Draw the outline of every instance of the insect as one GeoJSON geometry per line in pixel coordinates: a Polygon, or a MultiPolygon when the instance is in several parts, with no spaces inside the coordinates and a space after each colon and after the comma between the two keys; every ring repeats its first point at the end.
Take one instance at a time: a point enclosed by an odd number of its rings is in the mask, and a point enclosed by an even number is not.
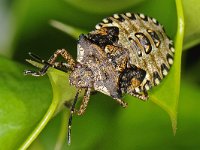
{"type": "Polygon", "coordinates": [[[71,106],[71,111],[68,126],[68,143],[70,143],[72,116],[75,113],[81,116],[85,111],[90,98],[91,90],[99,91],[111,97],[119,103],[122,107],[126,107],[127,103],[122,100],[123,94],[130,94],[144,101],[148,99],[148,91],[154,86],[158,85],[161,81],[168,73],[170,68],[173,63],[174,51],[173,42],[167,36],[162,26],[158,23],[156,19],[140,14],[127,13],[123,14],[114,14],[114,15],[104,19],[101,23],[97,24],[94,30],[85,35],[80,35],[77,44],[77,57],[76,62],[66,50],[62,49],[58,50],[52,55],[48,61],[43,60],[36,55],[30,53],[30,56],[34,58],[37,61],[44,63],[44,67],[37,72],[29,70],[25,70],[25,75],[40,76],[45,74],[49,67],[53,67],[62,70],[63,68],[68,70],[70,73],[69,83],[77,88],[77,92],[74,100],[71,106]],[[79,110],[74,109],[81,89],[85,91],[85,93],[79,110]],[[67,61],[65,62],[56,62],[56,58],[60,55],[67,61]]]}

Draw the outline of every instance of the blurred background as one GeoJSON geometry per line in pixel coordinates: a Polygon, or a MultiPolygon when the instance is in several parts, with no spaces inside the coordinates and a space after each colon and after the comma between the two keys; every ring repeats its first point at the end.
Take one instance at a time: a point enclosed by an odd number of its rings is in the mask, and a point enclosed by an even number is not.
{"type": "MultiPolygon", "coordinates": [[[[1,73],[0,78],[0,127],[0,149],[17,149],[23,142],[41,119],[48,108],[52,97],[50,84],[47,77],[36,79],[30,77],[24,78],[22,73],[24,69],[31,67],[25,61],[30,51],[39,55],[44,59],[48,59],[55,50],[61,48],[65,48],[76,58],[76,39],[69,35],[57,29],[50,24],[50,20],[55,20],[79,29],[86,31],[94,30],[94,26],[104,18],[115,13],[132,12],[140,12],[156,18],[163,24],[169,37],[175,39],[176,29],[176,8],[174,0],[165,0],[161,2],[158,0],[147,1],[149,0],[101,0],[103,1],[90,0],[0,0],[0,69],[1,73]],[[23,98],[23,104],[18,104],[17,98],[23,98]],[[38,99],[31,99],[32,95],[38,96],[38,99]],[[27,116],[22,115],[23,112],[28,112],[27,116]],[[21,105],[27,105],[25,110],[21,105]],[[9,113],[4,114],[5,108],[9,113]],[[15,127],[16,131],[12,130],[15,127]]],[[[193,0],[188,1],[183,0],[186,23],[186,30],[184,40],[184,50],[182,54],[181,85],[180,97],[178,111],[178,127],[176,136],[173,135],[170,119],[166,112],[150,101],[145,103],[137,100],[128,101],[129,107],[125,110],[118,106],[111,98],[99,93],[91,97],[91,99],[85,115],[81,116],[75,116],[73,121],[72,144],[69,148],[66,143],[62,146],[57,145],[60,133],[59,132],[62,127],[63,115],[63,111],[53,118],[29,149],[49,150],[58,149],[84,149],[133,149],[146,150],[155,149],[166,150],[170,149],[174,150],[185,149],[200,149],[200,89],[200,57],[199,53],[200,29],[199,25],[200,21],[200,2],[193,0]],[[187,12],[192,11],[192,13],[187,12]]]]}

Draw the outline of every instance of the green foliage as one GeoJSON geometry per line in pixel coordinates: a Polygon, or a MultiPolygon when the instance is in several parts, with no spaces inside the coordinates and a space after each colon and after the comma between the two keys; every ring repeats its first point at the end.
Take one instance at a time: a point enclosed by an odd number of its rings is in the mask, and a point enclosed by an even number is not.
{"type": "Polygon", "coordinates": [[[200,25],[200,20],[198,16],[199,13],[200,15],[200,8],[199,1],[197,0],[183,0],[183,5],[185,17],[185,25],[186,23],[185,33],[184,44],[183,49],[185,50],[190,48],[191,47],[200,43],[200,28],[199,23],[200,25]]]}
{"type": "MultiPolygon", "coordinates": [[[[63,1],[53,0],[50,2],[46,0],[16,0],[12,2],[13,22],[12,34],[9,45],[9,49],[1,53],[5,56],[9,56],[11,60],[0,56],[0,149],[34,149],[64,149],[69,148],[66,144],[66,126],[68,119],[68,110],[63,110],[63,102],[72,100],[76,89],[68,85],[68,74],[52,69],[48,70],[48,76],[36,78],[28,76],[23,76],[23,70],[31,67],[23,64],[28,51],[32,51],[47,59],[56,49],[64,47],[69,50],[74,57],[76,56],[76,43],[74,39],[82,32],[93,30],[95,24],[105,17],[117,12],[141,12],[158,19],[164,26],[168,35],[175,40],[176,55],[175,56],[175,62],[170,73],[160,86],[154,88],[150,93],[150,97],[151,101],[144,103],[131,96],[126,95],[125,99],[129,104],[128,108],[124,110],[110,98],[100,93],[91,97],[89,105],[85,115],[80,117],[74,116],[73,120],[72,135],[72,144],[70,149],[175,149],[194,149],[200,146],[198,142],[200,134],[196,129],[200,126],[198,108],[200,95],[199,88],[196,84],[199,81],[198,74],[199,63],[194,65],[190,71],[182,71],[183,78],[181,82],[179,115],[177,136],[173,137],[170,130],[170,122],[163,110],[169,114],[172,122],[174,132],[176,131],[177,107],[179,97],[182,45],[185,49],[189,49],[199,42],[199,35],[200,31],[198,26],[200,19],[198,15],[200,3],[194,0],[191,2],[184,0],[183,2],[186,25],[184,43],[182,44],[183,36],[183,15],[180,1],[167,0],[163,1],[157,0],[147,1],[149,0],[99,1],[87,0],[83,1],[77,0],[67,0],[63,1]],[[64,34],[50,26],[50,23],[57,28],[68,33],[69,35],[64,34]],[[156,107],[154,103],[160,106],[156,107]]],[[[39,66],[34,62],[30,62],[34,65],[39,66]]]]}
{"type": "Polygon", "coordinates": [[[51,102],[51,90],[50,85],[47,78],[40,78],[36,79],[28,77],[26,79],[23,75],[23,70],[25,66],[19,64],[15,62],[11,62],[10,60],[0,57],[0,79],[1,77],[0,84],[1,89],[0,96],[0,137],[0,149],[14,149],[22,144],[22,143],[32,131],[45,113],[51,102]]]}

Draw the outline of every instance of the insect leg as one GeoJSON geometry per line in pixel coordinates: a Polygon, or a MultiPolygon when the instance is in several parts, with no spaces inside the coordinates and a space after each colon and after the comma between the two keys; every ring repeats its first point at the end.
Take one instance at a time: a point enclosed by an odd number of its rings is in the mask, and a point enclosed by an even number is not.
{"type": "Polygon", "coordinates": [[[24,73],[26,75],[30,75],[38,77],[39,76],[43,76],[46,72],[50,66],[50,65],[45,64],[43,68],[39,71],[25,70],[24,73]]]}
{"type": "Polygon", "coordinates": [[[48,61],[49,63],[53,65],[55,62],[55,61],[60,54],[66,61],[69,65],[72,70],[74,69],[75,63],[75,62],[71,55],[64,49],[58,49],[50,58],[48,61]]]}
{"type": "Polygon", "coordinates": [[[85,91],[84,97],[81,105],[78,111],[77,110],[77,115],[82,115],[85,111],[87,107],[89,100],[91,92],[91,88],[87,88],[85,91]]]}
{"type": "Polygon", "coordinates": [[[117,101],[123,108],[124,106],[124,108],[128,106],[128,104],[121,99],[117,98],[114,99],[117,101]]]}
{"type": "Polygon", "coordinates": [[[70,114],[68,122],[68,145],[70,145],[71,141],[71,131],[72,121],[72,117],[74,113],[75,109],[75,107],[78,97],[80,90],[81,89],[78,89],[73,102],[70,110],[70,114]]]}
{"type": "Polygon", "coordinates": [[[52,65],[50,64],[49,63],[38,56],[30,52],[28,54],[35,60],[33,61],[37,61],[36,62],[44,64],[44,66],[41,70],[37,72],[30,70],[25,70],[24,73],[25,75],[40,76],[44,75],[44,73],[49,67],[50,66],[52,65]]]}
{"type": "Polygon", "coordinates": [[[57,69],[65,68],[68,69],[71,67],[68,63],[64,62],[56,62],[51,66],[57,69]]]}
{"type": "Polygon", "coordinates": [[[37,55],[30,52],[28,53],[30,57],[31,57],[36,61],[40,63],[49,63],[47,62],[41,58],[37,55]]]}
{"type": "Polygon", "coordinates": [[[45,64],[43,68],[39,71],[35,72],[35,71],[28,70],[24,71],[24,74],[27,75],[29,74],[33,76],[41,76],[45,74],[49,67],[53,67],[58,69],[61,70],[63,69],[60,69],[61,67],[68,68],[72,70],[74,69],[75,63],[75,62],[69,53],[64,49],[60,49],[56,51],[50,58],[47,62],[44,60],[43,60],[39,57],[38,56],[31,53],[29,53],[30,56],[36,60],[36,61],[41,62],[45,64]],[[55,62],[57,58],[60,54],[67,62],[68,63],[56,62],[55,62]]]}
{"type": "Polygon", "coordinates": [[[142,91],[144,92],[139,93],[135,91],[134,91],[131,93],[130,94],[136,97],[137,97],[142,100],[145,101],[148,99],[148,94],[146,90],[142,91]]]}

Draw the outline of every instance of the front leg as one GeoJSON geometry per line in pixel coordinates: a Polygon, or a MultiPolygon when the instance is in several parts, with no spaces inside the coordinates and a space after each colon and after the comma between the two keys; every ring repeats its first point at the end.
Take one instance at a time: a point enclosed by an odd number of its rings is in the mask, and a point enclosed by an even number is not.
{"type": "MultiPolygon", "coordinates": [[[[67,63],[71,70],[72,69],[73,70],[75,66],[75,62],[71,55],[64,49],[60,49],[58,50],[52,55],[48,61],[49,64],[53,65],[55,62],[58,56],[60,55],[65,59],[67,63]]],[[[62,64],[63,63],[59,64],[62,65],[62,64]]]]}
{"type": "Polygon", "coordinates": [[[29,55],[37,61],[41,62],[41,63],[45,64],[43,68],[40,70],[36,72],[37,71],[25,70],[24,73],[26,75],[39,76],[43,76],[47,71],[49,67],[59,68],[63,67],[64,68],[70,68],[68,69],[73,70],[75,65],[75,62],[71,55],[64,49],[60,49],[56,51],[50,58],[47,62],[36,55],[29,53],[29,55]],[[65,59],[67,63],[59,62],[55,62],[57,58],[60,55],[65,59]]]}

